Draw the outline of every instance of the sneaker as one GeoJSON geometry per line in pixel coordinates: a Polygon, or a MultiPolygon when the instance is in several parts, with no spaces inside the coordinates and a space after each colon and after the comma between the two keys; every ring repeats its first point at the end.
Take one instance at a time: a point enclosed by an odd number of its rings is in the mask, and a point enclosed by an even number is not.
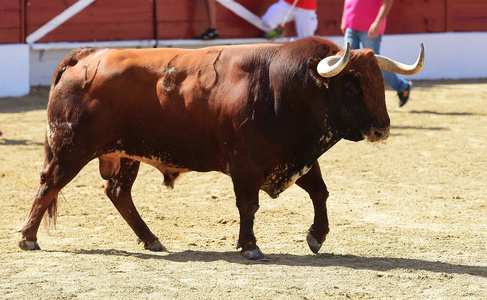
{"type": "Polygon", "coordinates": [[[407,88],[402,92],[398,93],[399,99],[399,107],[401,107],[405,105],[408,101],[410,96],[410,90],[412,86],[412,82],[410,81],[409,80],[407,88]]]}
{"type": "Polygon", "coordinates": [[[282,26],[278,26],[278,27],[272,30],[267,32],[264,34],[264,38],[268,39],[273,40],[277,38],[279,38],[285,35],[285,31],[283,27],[282,26]]]}
{"type": "Polygon", "coordinates": [[[204,33],[200,35],[195,37],[196,39],[205,40],[213,40],[218,38],[218,32],[217,30],[212,28],[208,28],[205,33],[204,33]]]}

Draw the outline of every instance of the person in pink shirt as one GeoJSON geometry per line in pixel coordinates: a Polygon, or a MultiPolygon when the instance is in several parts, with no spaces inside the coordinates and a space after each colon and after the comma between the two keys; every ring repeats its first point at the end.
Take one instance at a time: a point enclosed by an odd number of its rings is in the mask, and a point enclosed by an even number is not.
{"type": "Polygon", "coordinates": [[[283,21],[289,22],[294,20],[297,34],[299,38],[310,36],[314,36],[318,25],[318,21],[316,12],[317,8],[317,0],[279,0],[278,2],[270,6],[267,11],[262,17],[262,24],[266,32],[267,32],[265,36],[272,39],[284,35],[284,31],[281,25],[282,25],[283,21]]]}
{"type": "MultiPolygon", "coordinates": [[[[345,44],[350,43],[352,49],[369,48],[373,50],[376,54],[380,54],[380,49],[381,39],[386,27],[387,16],[393,4],[393,0],[345,0],[341,26],[342,31],[344,34],[345,44]]],[[[412,84],[411,82],[399,77],[394,73],[386,71],[382,71],[384,79],[397,93],[399,97],[399,106],[401,107],[406,104],[409,99],[412,84]]]]}

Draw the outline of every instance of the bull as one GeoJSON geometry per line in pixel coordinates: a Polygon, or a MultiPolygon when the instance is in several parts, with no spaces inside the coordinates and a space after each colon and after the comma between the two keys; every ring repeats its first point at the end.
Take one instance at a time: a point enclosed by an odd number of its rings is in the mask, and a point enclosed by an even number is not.
{"type": "Polygon", "coordinates": [[[130,191],[142,162],[157,168],[163,175],[165,184],[171,188],[179,174],[190,171],[218,171],[231,176],[240,218],[240,227],[237,248],[246,259],[260,259],[264,257],[258,246],[253,232],[254,216],[259,207],[259,189],[274,198],[295,183],[309,193],[314,209],[314,219],[307,235],[307,242],[312,252],[319,251],[329,231],[326,203],[328,192],[322,177],[317,159],[340,140],[379,142],[388,138],[390,122],[386,106],[382,69],[405,75],[418,73],[424,65],[424,50],[422,44],[417,62],[409,66],[375,54],[370,50],[341,50],[336,44],[324,39],[312,37],[280,45],[276,44],[221,46],[198,49],[104,49],[84,48],[72,51],[57,67],[51,86],[47,111],[47,132],[44,146],[45,160],[37,191],[27,219],[21,230],[20,249],[38,251],[37,232],[43,216],[55,223],[58,193],[93,159],[98,158],[101,177],[106,180],[105,192],[147,250],[162,251],[164,247],[142,219],[134,206],[130,191]]]}

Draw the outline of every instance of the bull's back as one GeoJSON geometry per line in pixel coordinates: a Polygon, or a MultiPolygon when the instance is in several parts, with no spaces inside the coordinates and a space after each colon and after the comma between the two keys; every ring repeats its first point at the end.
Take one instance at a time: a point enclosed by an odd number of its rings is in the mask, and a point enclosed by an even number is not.
{"type": "MultiPolygon", "coordinates": [[[[226,80],[218,75],[227,76],[225,72],[217,73],[217,64],[224,63],[224,47],[196,50],[160,49],[126,50],[111,49],[89,50],[80,50],[71,54],[60,65],[53,81],[48,112],[48,125],[51,131],[60,134],[60,128],[73,137],[71,143],[83,146],[93,153],[93,157],[115,151],[127,153],[132,156],[149,158],[160,157],[169,164],[195,170],[223,170],[226,166],[223,145],[227,143],[221,139],[221,135],[231,135],[231,132],[221,133],[221,124],[217,124],[222,109],[218,107],[222,103],[211,98],[217,85],[226,80]]],[[[234,48],[230,51],[240,50],[234,48]]]]}

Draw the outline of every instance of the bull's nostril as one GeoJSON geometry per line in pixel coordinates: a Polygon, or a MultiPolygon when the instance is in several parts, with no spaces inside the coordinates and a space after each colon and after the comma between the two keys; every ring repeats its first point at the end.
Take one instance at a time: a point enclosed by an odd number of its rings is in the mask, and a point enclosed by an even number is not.
{"type": "Polygon", "coordinates": [[[386,128],[386,130],[377,129],[374,129],[372,132],[372,136],[373,136],[375,140],[384,140],[388,138],[389,132],[386,128]]]}

